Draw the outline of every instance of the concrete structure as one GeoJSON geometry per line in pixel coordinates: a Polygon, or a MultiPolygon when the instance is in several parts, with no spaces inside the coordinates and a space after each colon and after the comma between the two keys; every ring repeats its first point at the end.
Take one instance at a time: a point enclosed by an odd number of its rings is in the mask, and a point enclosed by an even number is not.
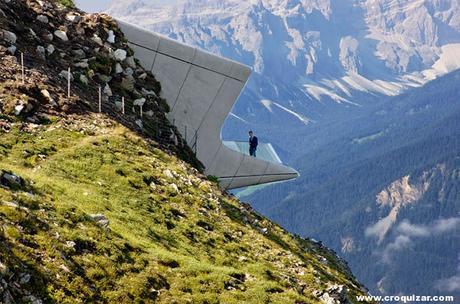
{"type": "Polygon", "coordinates": [[[244,65],[178,42],[118,20],[119,27],[124,33],[137,58],[146,70],[150,70],[160,82],[162,86],[162,96],[170,106],[169,118],[178,129],[191,147],[196,150],[197,158],[206,166],[205,173],[219,178],[221,187],[225,189],[230,189],[259,184],[296,178],[299,174],[293,169],[278,163],[251,157],[231,149],[223,144],[221,138],[221,130],[224,122],[245,85],[251,73],[251,69],[244,65]]]}

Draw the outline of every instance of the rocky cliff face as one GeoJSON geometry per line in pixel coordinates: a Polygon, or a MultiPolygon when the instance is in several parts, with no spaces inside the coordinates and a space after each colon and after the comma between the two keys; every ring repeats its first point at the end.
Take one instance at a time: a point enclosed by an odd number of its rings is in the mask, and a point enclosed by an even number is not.
{"type": "Polygon", "coordinates": [[[220,191],[215,184],[199,173],[200,165],[165,118],[166,106],[160,98],[160,84],[132,58],[132,53],[112,19],[103,15],[90,15],[51,1],[18,0],[0,2],[0,299],[4,303],[134,303],[352,303],[367,291],[353,278],[345,263],[320,243],[294,236],[255,212],[251,207],[220,191]],[[24,59],[24,78],[22,72],[21,53],[24,59]],[[102,105],[99,111],[99,86],[102,105]],[[70,79],[70,97],[66,90],[70,79]],[[125,98],[124,114],[121,97],[125,98]]]}

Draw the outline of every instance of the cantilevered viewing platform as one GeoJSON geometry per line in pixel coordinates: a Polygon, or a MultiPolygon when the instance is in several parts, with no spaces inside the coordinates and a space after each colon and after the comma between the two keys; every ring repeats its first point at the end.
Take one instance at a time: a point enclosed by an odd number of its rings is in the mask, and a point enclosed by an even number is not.
{"type": "Polygon", "coordinates": [[[197,152],[197,158],[205,165],[205,173],[219,178],[220,186],[224,189],[233,189],[248,186],[292,179],[298,177],[297,171],[282,164],[271,144],[261,144],[258,149],[258,157],[254,158],[244,153],[246,147],[244,143],[230,142],[222,142],[221,135],[221,130],[225,120],[246,84],[251,72],[249,67],[236,62],[181,43],[122,21],[118,21],[119,27],[124,33],[131,47],[135,52],[134,56],[138,59],[145,69],[151,71],[162,86],[161,97],[165,99],[171,108],[169,118],[179,130],[188,143],[197,152]]]}

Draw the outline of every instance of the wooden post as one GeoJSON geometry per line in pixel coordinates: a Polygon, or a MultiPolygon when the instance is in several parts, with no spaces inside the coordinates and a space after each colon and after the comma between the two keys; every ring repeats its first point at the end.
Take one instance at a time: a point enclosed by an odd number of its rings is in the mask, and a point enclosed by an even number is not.
{"type": "Polygon", "coordinates": [[[122,100],[122,113],[124,116],[125,112],[125,98],[123,95],[122,100]]]}
{"type": "Polygon", "coordinates": [[[98,108],[100,114],[102,111],[102,90],[101,86],[99,86],[98,91],[98,108]]]}
{"type": "Polygon", "coordinates": [[[187,141],[187,125],[185,125],[184,128],[185,132],[184,136],[185,138],[186,143],[187,141]]]}
{"type": "Polygon", "coordinates": [[[68,99],[70,99],[70,89],[71,73],[71,69],[69,66],[68,70],[67,81],[67,87],[68,99]]]}
{"type": "Polygon", "coordinates": [[[25,74],[24,59],[24,54],[25,53],[21,52],[21,68],[22,80],[22,84],[25,84],[25,74]]]}

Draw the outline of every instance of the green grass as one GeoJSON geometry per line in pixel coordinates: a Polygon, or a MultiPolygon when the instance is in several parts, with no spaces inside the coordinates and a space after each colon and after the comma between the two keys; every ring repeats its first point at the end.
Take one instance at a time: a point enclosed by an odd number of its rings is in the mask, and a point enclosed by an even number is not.
{"type": "Polygon", "coordinates": [[[65,6],[70,8],[74,8],[75,6],[74,1],[72,0],[57,0],[57,2],[65,6]]]}
{"type": "Polygon", "coordinates": [[[312,295],[315,290],[323,290],[328,282],[336,282],[348,286],[351,295],[361,293],[353,280],[331,256],[305,241],[295,238],[263,217],[245,210],[238,201],[221,193],[214,182],[199,174],[191,166],[155,148],[148,142],[120,125],[95,123],[91,121],[104,119],[99,116],[80,120],[77,127],[64,127],[59,121],[30,133],[20,132],[18,125],[9,133],[1,134],[0,155],[0,170],[9,170],[24,178],[32,189],[31,193],[0,188],[0,239],[5,246],[0,247],[0,260],[16,273],[29,272],[34,275],[27,288],[47,302],[64,303],[151,303],[315,303],[319,300],[312,295]],[[89,216],[102,213],[110,222],[108,229],[98,226],[89,216]],[[318,262],[318,253],[331,261],[327,266],[318,262]],[[94,127],[91,132],[80,131],[83,123],[94,127]],[[3,202],[15,202],[24,209],[7,206],[3,202]]]}

